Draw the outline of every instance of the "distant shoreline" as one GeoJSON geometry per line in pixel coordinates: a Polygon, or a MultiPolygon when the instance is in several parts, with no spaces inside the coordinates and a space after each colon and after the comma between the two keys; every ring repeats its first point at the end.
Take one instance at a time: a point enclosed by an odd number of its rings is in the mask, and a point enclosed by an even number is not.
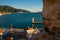
{"type": "Polygon", "coordinates": [[[21,9],[17,9],[13,7],[9,6],[0,6],[0,14],[11,14],[9,13],[17,12],[22,13],[29,12],[31,11],[21,9]]]}

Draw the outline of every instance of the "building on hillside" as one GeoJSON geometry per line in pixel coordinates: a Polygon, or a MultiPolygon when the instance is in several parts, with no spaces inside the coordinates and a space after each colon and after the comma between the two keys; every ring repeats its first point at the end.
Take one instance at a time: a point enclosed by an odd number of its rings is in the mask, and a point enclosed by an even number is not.
{"type": "Polygon", "coordinates": [[[31,38],[34,31],[34,30],[33,26],[32,28],[28,28],[26,29],[27,35],[26,35],[29,40],[31,38]]]}

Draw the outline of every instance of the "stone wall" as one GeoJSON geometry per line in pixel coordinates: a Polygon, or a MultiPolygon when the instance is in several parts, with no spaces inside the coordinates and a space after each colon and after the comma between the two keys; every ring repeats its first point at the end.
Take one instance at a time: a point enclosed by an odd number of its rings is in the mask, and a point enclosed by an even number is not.
{"type": "Polygon", "coordinates": [[[60,0],[43,0],[43,25],[44,29],[45,27],[49,28],[49,30],[53,32],[55,30],[53,29],[60,31],[60,30],[57,29],[60,28],[60,0]],[[54,27],[55,27],[55,28],[54,29],[54,27]]]}

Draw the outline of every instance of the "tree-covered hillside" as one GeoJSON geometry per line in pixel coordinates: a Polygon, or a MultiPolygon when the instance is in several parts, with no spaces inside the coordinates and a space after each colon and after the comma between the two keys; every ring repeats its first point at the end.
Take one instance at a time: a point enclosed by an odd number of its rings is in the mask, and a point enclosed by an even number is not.
{"type": "Polygon", "coordinates": [[[26,10],[21,9],[17,9],[13,7],[9,6],[0,6],[0,13],[3,13],[1,14],[5,13],[9,13],[16,12],[21,12],[19,13],[24,12],[31,12],[26,10]]]}

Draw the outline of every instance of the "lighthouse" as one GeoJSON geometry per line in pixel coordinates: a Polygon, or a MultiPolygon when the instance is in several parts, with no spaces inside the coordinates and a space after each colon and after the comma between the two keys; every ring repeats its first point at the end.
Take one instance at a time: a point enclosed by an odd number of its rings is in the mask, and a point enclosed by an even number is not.
{"type": "Polygon", "coordinates": [[[32,27],[34,27],[34,18],[32,18],[32,27]]]}
{"type": "Polygon", "coordinates": [[[32,18],[32,23],[34,23],[34,18],[32,18]]]}

